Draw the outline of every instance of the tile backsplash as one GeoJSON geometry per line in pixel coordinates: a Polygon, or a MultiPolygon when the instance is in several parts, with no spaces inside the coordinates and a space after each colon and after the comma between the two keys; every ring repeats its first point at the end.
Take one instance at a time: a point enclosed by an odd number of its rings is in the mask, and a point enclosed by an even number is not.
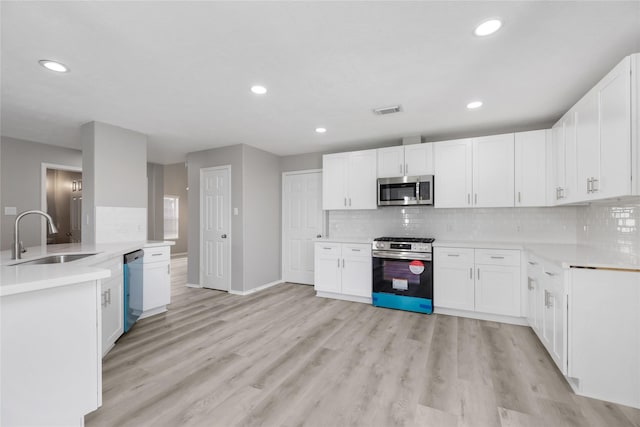
{"type": "Polygon", "coordinates": [[[357,238],[370,238],[382,236],[418,236],[433,237],[439,240],[491,241],[514,241],[568,243],[577,243],[577,212],[579,207],[523,208],[441,209],[430,207],[385,207],[375,210],[345,211],[329,211],[329,236],[334,237],[357,238]]]}
{"type": "Polygon", "coordinates": [[[577,219],[577,243],[615,250],[635,255],[640,255],[640,197],[621,201],[593,204],[589,206],[578,208],[577,219]]]}

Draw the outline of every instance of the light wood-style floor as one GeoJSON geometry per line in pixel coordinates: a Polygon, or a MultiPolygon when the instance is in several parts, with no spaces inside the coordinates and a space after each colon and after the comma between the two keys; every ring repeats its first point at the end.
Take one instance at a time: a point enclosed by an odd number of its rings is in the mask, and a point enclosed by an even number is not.
{"type": "Polygon", "coordinates": [[[129,334],[123,336],[103,362],[103,406],[86,418],[86,426],[330,426],[627,426],[640,427],[640,411],[574,395],[530,328],[440,315],[427,315],[377,308],[363,304],[314,297],[313,287],[286,283],[249,296],[236,296],[217,291],[186,288],[186,258],[172,260],[172,302],[167,313],[139,321],[129,334]]]}

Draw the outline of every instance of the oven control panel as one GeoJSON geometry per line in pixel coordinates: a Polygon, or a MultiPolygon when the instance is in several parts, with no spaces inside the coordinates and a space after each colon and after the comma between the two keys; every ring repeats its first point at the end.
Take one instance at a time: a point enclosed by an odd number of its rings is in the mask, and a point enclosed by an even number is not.
{"type": "Polygon", "coordinates": [[[391,250],[407,252],[432,252],[432,247],[431,243],[413,242],[398,242],[378,241],[374,241],[372,246],[374,250],[391,250]]]}

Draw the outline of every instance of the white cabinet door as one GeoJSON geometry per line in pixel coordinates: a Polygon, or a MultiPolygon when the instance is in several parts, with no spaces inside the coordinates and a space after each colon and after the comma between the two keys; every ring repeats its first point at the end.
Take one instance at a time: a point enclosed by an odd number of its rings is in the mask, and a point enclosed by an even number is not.
{"type": "Polygon", "coordinates": [[[339,293],[341,290],[341,244],[337,243],[331,243],[317,242],[315,246],[315,290],[319,291],[339,293]]]}
{"type": "Polygon", "coordinates": [[[471,198],[473,178],[472,169],[472,145],[470,139],[461,139],[434,143],[435,188],[435,208],[448,208],[471,207],[471,198]]]}
{"type": "Polygon", "coordinates": [[[587,200],[593,198],[591,190],[593,177],[599,176],[599,157],[600,153],[599,122],[599,105],[597,93],[591,93],[588,94],[578,102],[574,108],[576,120],[576,129],[577,177],[576,200],[587,200]]]}
{"type": "Polygon", "coordinates": [[[376,150],[367,150],[349,153],[349,159],[347,173],[348,190],[347,195],[348,200],[347,203],[349,209],[377,209],[377,173],[376,150]]]}
{"type": "MultiPolygon", "coordinates": [[[[599,175],[594,175],[593,194],[600,199],[632,194],[631,181],[631,165],[630,158],[632,153],[631,144],[631,62],[628,56],[606,76],[600,83],[598,92],[600,104],[600,142],[599,175]]],[[[639,114],[637,110],[635,114],[637,118],[639,114]]]]}
{"type": "Polygon", "coordinates": [[[546,265],[544,266],[544,276],[541,281],[542,287],[542,331],[541,340],[552,358],[563,374],[566,374],[566,350],[567,346],[566,327],[566,298],[565,283],[562,269],[546,265]]]}
{"type": "Polygon", "coordinates": [[[520,268],[514,266],[492,265],[476,265],[475,298],[475,310],[479,312],[513,316],[520,316],[521,312],[520,307],[520,268]]]}
{"type": "Polygon", "coordinates": [[[388,177],[398,177],[404,175],[404,146],[395,146],[383,148],[377,150],[377,177],[381,178],[388,177]]]}
{"type": "Polygon", "coordinates": [[[347,181],[348,153],[341,153],[337,154],[323,155],[322,194],[322,210],[347,209],[347,181]]]}
{"type": "Polygon", "coordinates": [[[343,244],[342,251],[342,287],[341,294],[365,297],[371,297],[372,291],[372,261],[369,245],[355,245],[343,244]]]}
{"type": "Polygon", "coordinates": [[[123,276],[121,272],[119,275],[113,276],[104,280],[101,285],[101,299],[102,321],[102,357],[113,347],[115,342],[123,333],[124,308],[123,303],[123,276]]]}
{"type": "Polygon", "coordinates": [[[533,257],[529,256],[527,263],[527,317],[529,325],[533,328],[535,332],[539,335],[541,334],[542,308],[543,307],[542,292],[542,267],[539,260],[533,257]]]}
{"type": "Polygon", "coordinates": [[[515,134],[515,206],[520,207],[525,207],[546,206],[547,183],[546,182],[547,173],[546,162],[547,155],[546,150],[547,142],[546,140],[547,130],[538,130],[529,132],[520,132],[515,134]]]}
{"type": "Polygon", "coordinates": [[[144,265],[143,280],[144,280],[143,293],[143,310],[145,311],[168,305],[170,302],[170,264],[167,262],[155,262],[144,265]]]}
{"type": "Polygon", "coordinates": [[[473,206],[478,207],[514,207],[514,134],[496,135],[473,139],[473,206]]]}
{"type": "Polygon", "coordinates": [[[434,175],[433,143],[422,143],[420,144],[413,144],[404,146],[405,175],[415,176],[426,175],[434,175]]]}
{"type": "Polygon", "coordinates": [[[475,306],[474,301],[474,249],[462,248],[439,248],[435,248],[434,273],[434,307],[468,310],[473,311],[475,306]]]}

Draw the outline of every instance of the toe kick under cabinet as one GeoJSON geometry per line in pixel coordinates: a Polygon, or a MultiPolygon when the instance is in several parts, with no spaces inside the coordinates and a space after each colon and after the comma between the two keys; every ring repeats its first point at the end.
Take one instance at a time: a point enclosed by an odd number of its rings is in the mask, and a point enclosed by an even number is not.
{"type": "Polygon", "coordinates": [[[434,263],[434,306],[437,313],[504,321],[512,323],[523,323],[517,319],[521,317],[521,288],[522,288],[520,251],[509,249],[490,249],[459,247],[436,247],[434,263]]]}

